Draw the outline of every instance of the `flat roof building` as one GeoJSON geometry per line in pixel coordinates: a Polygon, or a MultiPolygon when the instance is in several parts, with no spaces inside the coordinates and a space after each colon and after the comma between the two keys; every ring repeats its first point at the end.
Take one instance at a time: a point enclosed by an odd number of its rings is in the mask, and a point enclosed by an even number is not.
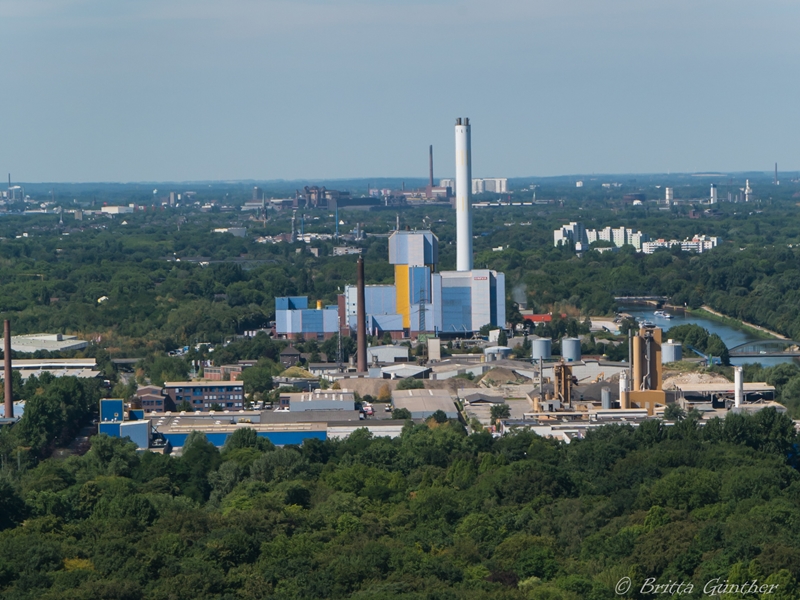
{"type": "Polygon", "coordinates": [[[437,411],[441,411],[446,414],[448,419],[458,419],[458,413],[452,397],[447,390],[417,389],[415,390],[395,390],[392,394],[392,403],[395,409],[406,409],[411,413],[412,419],[427,419],[437,411]]]}
{"type": "Polygon", "coordinates": [[[164,391],[170,398],[172,403],[177,407],[184,401],[189,402],[194,411],[210,410],[212,406],[216,404],[228,409],[242,409],[244,405],[244,399],[243,386],[241,382],[183,381],[185,382],[165,382],[164,391]]]}
{"type": "Polygon", "coordinates": [[[59,352],[64,351],[78,350],[88,347],[88,342],[84,340],[80,340],[75,336],[60,334],[37,333],[13,336],[11,338],[12,351],[22,353],[33,353],[39,351],[59,352]]]}

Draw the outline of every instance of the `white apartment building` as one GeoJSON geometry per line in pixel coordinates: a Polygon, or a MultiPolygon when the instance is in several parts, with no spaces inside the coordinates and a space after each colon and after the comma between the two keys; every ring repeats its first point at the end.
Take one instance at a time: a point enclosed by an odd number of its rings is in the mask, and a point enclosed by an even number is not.
{"type": "Polygon", "coordinates": [[[646,234],[623,227],[616,228],[606,227],[602,229],[585,229],[582,223],[572,222],[554,231],[554,245],[558,246],[565,243],[574,243],[577,252],[585,250],[593,243],[599,241],[613,242],[616,247],[622,247],[627,244],[633,245],[637,251],[642,251],[642,244],[650,239],[646,234]]]}
{"type": "Polygon", "coordinates": [[[475,179],[472,179],[472,193],[477,194],[485,192],[500,193],[508,193],[508,182],[507,178],[493,178],[475,179]]]}
{"type": "Polygon", "coordinates": [[[701,253],[713,249],[723,242],[721,238],[715,236],[695,235],[692,239],[678,240],[667,240],[661,239],[650,242],[646,242],[642,244],[642,251],[646,254],[651,254],[661,248],[665,248],[680,247],[682,251],[701,253]]]}
{"type": "Polygon", "coordinates": [[[588,248],[589,242],[587,237],[587,233],[582,223],[576,222],[572,222],[554,231],[554,246],[557,247],[564,244],[574,244],[576,251],[581,251],[585,248],[588,248]]]}

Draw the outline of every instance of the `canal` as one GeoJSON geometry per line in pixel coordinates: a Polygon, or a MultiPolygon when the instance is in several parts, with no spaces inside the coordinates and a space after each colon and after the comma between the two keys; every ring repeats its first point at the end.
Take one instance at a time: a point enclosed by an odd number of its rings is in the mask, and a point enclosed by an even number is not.
{"type": "MultiPolygon", "coordinates": [[[[627,313],[637,318],[645,319],[653,323],[658,327],[662,328],[665,334],[673,326],[688,324],[696,324],[719,336],[729,349],[744,343],[761,339],[753,336],[749,333],[703,317],[688,313],[667,311],[673,318],[669,319],[654,315],[655,308],[641,305],[620,306],[619,311],[627,313]]],[[[767,357],[761,358],[750,357],[746,358],[732,358],[731,363],[735,365],[758,362],[765,366],[773,366],[785,362],[791,362],[794,358],[767,357]]]]}

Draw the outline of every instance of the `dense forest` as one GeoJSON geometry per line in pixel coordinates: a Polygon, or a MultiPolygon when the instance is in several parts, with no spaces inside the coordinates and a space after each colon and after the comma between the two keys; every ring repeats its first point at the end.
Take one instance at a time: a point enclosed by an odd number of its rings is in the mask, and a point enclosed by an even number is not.
{"type": "Polygon", "coordinates": [[[800,489],[796,434],[790,419],[767,409],[752,417],[732,415],[699,428],[692,415],[672,426],[654,420],[637,427],[607,426],[567,445],[522,432],[494,440],[487,431],[468,436],[458,422],[408,424],[398,439],[374,438],[362,429],[343,441],[308,440],[300,447],[275,448],[246,428],[236,433],[221,452],[195,432],[178,458],[153,453],[137,454],[133,445],[104,436],[93,437],[91,450],[85,456],[45,460],[33,467],[6,465],[0,483],[0,593],[8,600],[47,599],[155,600],[360,598],[455,599],[610,600],[620,579],[631,577],[634,597],[646,580],[693,582],[697,599],[704,585],[715,578],[735,583],[756,580],[779,587],[764,599],[789,600],[800,595],[800,489]]]}

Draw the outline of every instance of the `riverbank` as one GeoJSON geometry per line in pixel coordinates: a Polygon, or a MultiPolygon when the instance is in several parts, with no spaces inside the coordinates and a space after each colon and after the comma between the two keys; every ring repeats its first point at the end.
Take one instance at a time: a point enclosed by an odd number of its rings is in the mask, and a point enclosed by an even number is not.
{"type": "Polygon", "coordinates": [[[686,312],[700,316],[715,321],[732,328],[749,333],[755,337],[762,339],[789,339],[778,333],[757,325],[729,317],[705,305],[699,309],[693,310],[687,310],[686,312]]]}

